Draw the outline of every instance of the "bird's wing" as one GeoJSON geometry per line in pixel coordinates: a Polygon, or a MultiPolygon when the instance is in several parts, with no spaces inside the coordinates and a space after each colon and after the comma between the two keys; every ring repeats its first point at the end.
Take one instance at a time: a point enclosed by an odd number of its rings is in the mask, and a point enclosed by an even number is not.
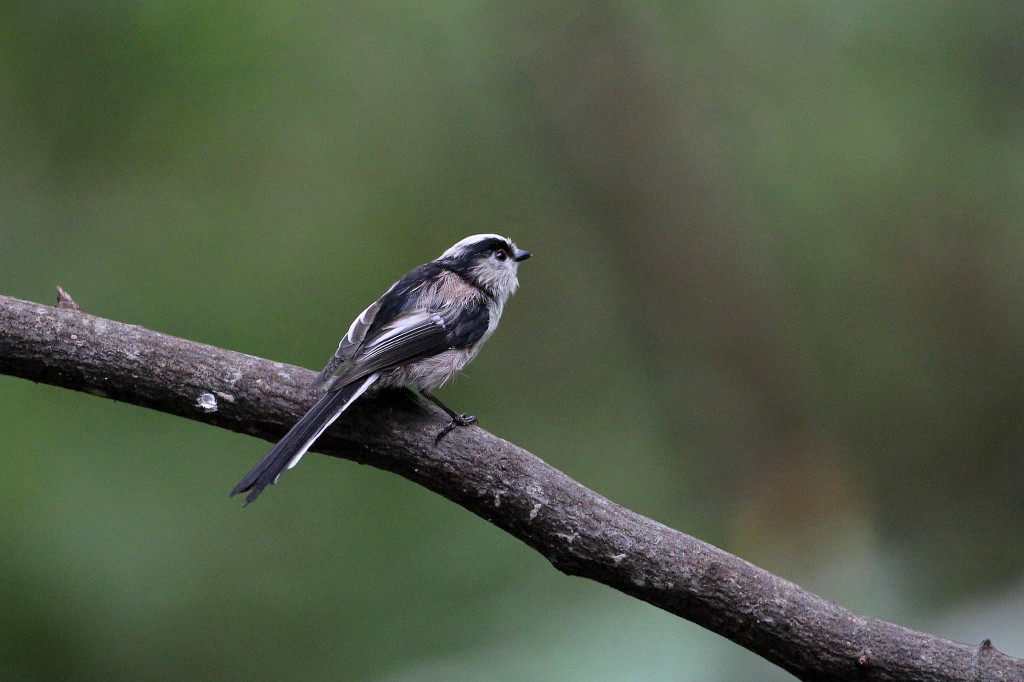
{"type": "Polygon", "coordinates": [[[476,292],[464,294],[463,303],[457,306],[443,305],[446,299],[437,292],[440,288],[460,286],[457,278],[449,273],[439,272],[436,263],[428,263],[412,270],[389,288],[387,292],[361,313],[351,325],[333,357],[310,388],[334,390],[371,373],[400,365],[450,349],[468,346],[480,340],[488,327],[488,312],[482,295],[476,292]]]}
{"type": "Polygon", "coordinates": [[[420,294],[416,292],[422,285],[422,271],[429,266],[421,266],[415,268],[393,284],[384,294],[362,312],[352,323],[331,359],[311,385],[309,390],[316,391],[324,390],[330,386],[332,390],[337,390],[343,383],[334,380],[337,375],[348,375],[353,359],[367,342],[368,338],[374,338],[389,319],[399,318],[420,294]]]}
{"type": "Polygon", "coordinates": [[[401,365],[448,350],[469,346],[479,340],[487,326],[487,309],[481,304],[470,304],[459,309],[455,315],[451,310],[419,310],[402,315],[380,329],[372,338],[368,338],[353,358],[351,367],[342,376],[346,381],[401,365]],[[466,315],[478,318],[481,325],[466,325],[466,315]]]}
{"type": "MultiPolygon", "coordinates": [[[[352,323],[346,334],[340,342],[337,350],[328,363],[311,385],[310,389],[314,391],[322,390],[353,356],[364,342],[367,334],[374,322],[381,305],[383,297],[365,309],[352,323]]],[[[394,289],[394,285],[387,291],[385,296],[394,289]]]]}
{"type": "Polygon", "coordinates": [[[400,316],[375,330],[363,343],[354,356],[349,359],[332,388],[343,386],[363,376],[405,364],[449,350],[470,346],[481,338],[488,325],[488,314],[486,306],[481,302],[475,302],[460,307],[456,314],[450,309],[413,311],[400,316]]]}

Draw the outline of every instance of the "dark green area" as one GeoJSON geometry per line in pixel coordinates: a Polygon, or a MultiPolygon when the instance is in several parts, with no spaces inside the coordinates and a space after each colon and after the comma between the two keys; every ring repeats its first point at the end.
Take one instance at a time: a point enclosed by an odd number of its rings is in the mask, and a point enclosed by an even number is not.
{"type": "MultiPolygon", "coordinates": [[[[473,232],[502,232],[533,252],[498,334],[442,399],[617,502],[723,547],[856,610],[1024,656],[1024,503],[1024,10],[1004,3],[909,2],[400,4],[172,2],[4,2],[0,8],[0,293],[49,303],[63,285],[87,312],[318,370],[355,315],[404,272],[473,232]]],[[[435,495],[374,469],[312,455],[244,512],[226,494],[269,444],[133,407],[0,376],[4,465],[0,503],[0,678],[13,680],[438,679],[786,679],[769,665],[698,628],[596,585],[563,577],[530,550],[435,495]]]]}

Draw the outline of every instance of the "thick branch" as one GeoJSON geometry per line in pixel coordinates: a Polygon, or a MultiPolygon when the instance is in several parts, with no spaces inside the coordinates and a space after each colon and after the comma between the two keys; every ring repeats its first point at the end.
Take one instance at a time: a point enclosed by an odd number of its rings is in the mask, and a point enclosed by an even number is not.
{"type": "MultiPolygon", "coordinates": [[[[445,416],[418,406],[402,392],[366,397],[316,444],[318,451],[395,472],[450,499],[535,548],[562,572],[596,580],[719,633],[805,680],[1024,680],[1024,661],[997,652],[987,641],[977,648],[858,615],[706,543],[616,505],[521,449],[478,428],[457,429],[436,449],[432,437],[445,416]]],[[[313,403],[305,389],[315,375],[310,371],[153,332],[143,328],[91,316],[70,307],[55,308],[0,296],[0,372],[156,409],[274,441],[313,403]]]]}

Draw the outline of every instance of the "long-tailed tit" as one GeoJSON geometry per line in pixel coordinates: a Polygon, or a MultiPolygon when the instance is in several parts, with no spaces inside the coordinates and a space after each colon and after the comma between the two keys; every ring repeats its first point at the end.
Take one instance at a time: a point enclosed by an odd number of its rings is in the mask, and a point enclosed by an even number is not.
{"type": "Polygon", "coordinates": [[[360,395],[371,389],[410,386],[445,411],[451,419],[436,435],[435,444],[456,427],[476,424],[476,417],[454,412],[432,394],[473,359],[496,328],[507,299],[517,289],[517,265],[532,254],[515,246],[509,239],[493,234],[478,234],[463,239],[444,252],[438,259],[412,269],[355,319],[334,355],[310,388],[326,392],[253,469],[234,487],[231,496],[247,491],[246,504],[252,502],[268,486],[276,482],[283,471],[294,466],[318,438],[360,395]]]}

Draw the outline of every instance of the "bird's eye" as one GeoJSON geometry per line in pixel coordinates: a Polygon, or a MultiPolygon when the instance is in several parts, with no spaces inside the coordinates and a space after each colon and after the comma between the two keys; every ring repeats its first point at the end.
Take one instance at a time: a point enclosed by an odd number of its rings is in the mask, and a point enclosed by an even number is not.
{"type": "Polygon", "coordinates": [[[497,249],[494,253],[494,258],[500,261],[505,261],[508,256],[507,252],[503,249],[497,249]]]}

